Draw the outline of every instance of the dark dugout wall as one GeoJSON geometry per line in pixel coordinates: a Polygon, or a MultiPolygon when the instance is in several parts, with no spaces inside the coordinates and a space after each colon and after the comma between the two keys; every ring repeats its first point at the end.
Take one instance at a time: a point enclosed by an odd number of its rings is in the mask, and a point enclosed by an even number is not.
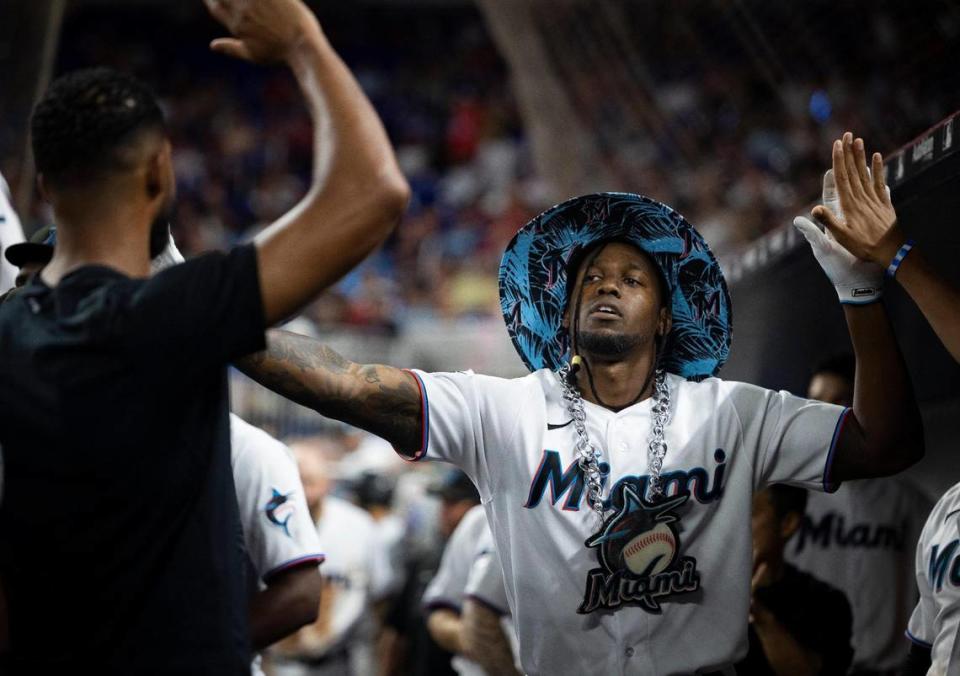
{"type": "MultiPolygon", "coordinates": [[[[731,356],[721,376],[803,394],[814,365],[832,354],[851,349],[843,313],[833,289],[802,237],[789,225],[768,235],[734,259],[723,260],[733,300],[734,330],[731,356]]],[[[888,180],[900,222],[939,271],[955,284],[960,285],[960,156],[960,115],[942,123],[887,159],[888,180]]],[[[884,299],[911,374],[924,417],[928,456],[909,474],[933,496],[960,480],[960,366],[951,358],[907,294],[895,283],[886,283],[884,299]]]]}

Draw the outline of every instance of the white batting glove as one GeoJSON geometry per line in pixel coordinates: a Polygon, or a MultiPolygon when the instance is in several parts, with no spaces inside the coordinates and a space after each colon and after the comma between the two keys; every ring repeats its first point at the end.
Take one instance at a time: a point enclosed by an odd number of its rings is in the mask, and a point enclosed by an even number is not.
{"type": "MultiPolygon", "coordinates": [[[[836,289],[840,302],[844,304],[868,304],[878,301],[882,295],[883,268],[877,264],[861,260],[852,254],[836,241],[830,232],[822,228],[813,221],[805,217],[796,217],[792,223],[802,233],[810,245],[816,259],[836,289]]],[[[827,170],[823,180],[822,203],[838,217],[842,217],[836,185],[832,170],[827,170]]]]}
{"type": "Polygon", "coordinates": [[[162,252],[151,260],[151,274],[155,274],[165,269],[185,261],[183,256],[176,246],[172,236],[173,235],[168,233],[168,241],[166,246],[162,252]]]}

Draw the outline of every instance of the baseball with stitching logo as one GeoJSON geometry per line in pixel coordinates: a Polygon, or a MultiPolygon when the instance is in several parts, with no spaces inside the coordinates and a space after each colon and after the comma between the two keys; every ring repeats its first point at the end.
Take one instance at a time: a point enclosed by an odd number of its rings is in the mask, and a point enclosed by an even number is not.
{"type": "Polygon", "coordinates": [[[641,533],[629,541],[622,551],[623,560],[627,568],[631,573],[643,577],[655,575],[667,568],[673,559],[676,548],[676,540],[672,531],[667,524],[660,523],[650,530],[641,533]]]}

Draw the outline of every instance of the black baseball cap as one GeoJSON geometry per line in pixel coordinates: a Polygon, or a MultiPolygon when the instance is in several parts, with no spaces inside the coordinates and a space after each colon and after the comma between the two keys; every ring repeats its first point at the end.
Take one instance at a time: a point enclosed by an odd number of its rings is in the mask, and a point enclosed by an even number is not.
{"type": "Polygon", "coordinates": [[[395,482],[393,478],[384,474],[370,471],[365,471],[352,482],[352,488],[358,502],[362,506],[389,506],[392,500],[395,482]]]}
{"type": "Polygon", "coordinates": [[[427,489],[428,494],[446,501],[454,502],[464,500],[468,500],[480,503],[478,491],[468,476],[459,470],[449,470],[427,489]]]}
{"type": "Polygon", "coordinates": [[[52,243],[55,239],[55,228],[51,226],[44,226],[35,232],[28,241],[15,244],[6,248],[4,255],[7,261],[18,268],[31,263],[38,263],[45,266],[50,261],[53,255],[54,247],[52,243]]]}

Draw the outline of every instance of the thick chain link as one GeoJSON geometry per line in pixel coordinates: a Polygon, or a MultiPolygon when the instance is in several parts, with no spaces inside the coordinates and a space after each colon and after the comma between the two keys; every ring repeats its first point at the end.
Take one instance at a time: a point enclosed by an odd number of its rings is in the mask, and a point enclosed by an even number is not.
{"type": "MultiPolygon", "coordinates": [[[[602,476],[599,465],[602,457],[601,451],[590,441],[586,426],[586,415],[581,395],[578,389],[569,383],[570,364],[564,364],[558,372],[563,391],[563,395],[577,435],[576,450],[578,465],[584,477],[586,487],[588,504],[602,523],[604,510],[602,493],[602,476]]],[[[669,424],[670,408],[670,393],[664,371],[659,368],[655,374],[653,416],[648,447],[648,462],[650,478],[650,490],[653,496],[662,496],[662,485],[660,477],[664,457],[667,451],[667,445],[665,439],[665,428],[669,424]]]]}
{"type": "Polygon", "coordinates": [[[658,369],[655,380],[654,390],[654,402],[652,410],[652,424],[648,449],[648,470],[650,478],[650,493],[655,498],[663,496],[661,477],[663,461],[667,451],[667,445],[665,439],[665,430],[670,420],[670,393],[663,369],[658,369]]]}

